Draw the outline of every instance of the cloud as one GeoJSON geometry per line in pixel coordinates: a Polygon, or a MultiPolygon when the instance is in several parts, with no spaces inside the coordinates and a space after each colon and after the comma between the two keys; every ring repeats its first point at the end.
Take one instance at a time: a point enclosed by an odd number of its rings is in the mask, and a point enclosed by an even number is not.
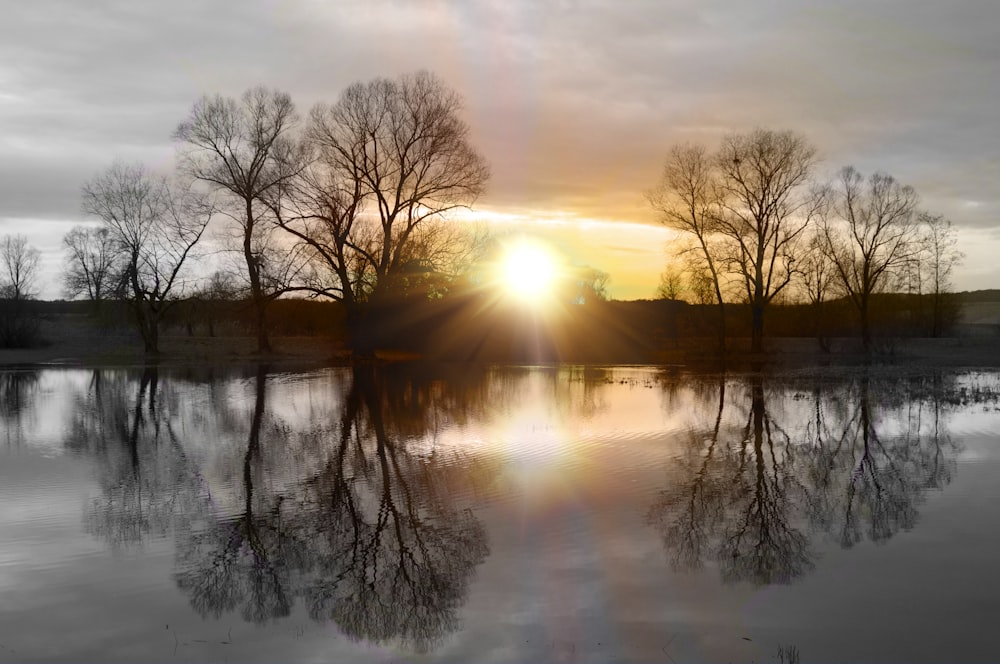
{"type": "Polygon", "coordinates": [[[991,0],[944,3],[921,0],[860,1],[768,0],[753,3],[638,0],[627,2],[588,0],[533,1],[439,0],[417,3],[387,0],[250,0],[238,3],[39,0],[19,5],[0,26],[0,218],[79,219],[79,184],[117,157],[169,167],[172,151],[171,132],[201,93],[237,94],[259,83],[289,91],[303,112],[318,101],[333,101],[350,82],[425,68],[435,71],[463,95],[476,145],[492,164],[493,177],[482,205],[499,210],[570,210],[584,217],[652,222],[642,191],[653,185],[668,146],[683,139],[714,144],[724,133],[760,126],[795,129],[814,141],[824,157],[823,174],[850,162],[864,171],[885,170],[920,190],[925,205],[967,228],[995,227],[1000,204],[995,185],[1000,179],[1000,90],[992,83],[1000,56],[1000,6],[991,0]]]}

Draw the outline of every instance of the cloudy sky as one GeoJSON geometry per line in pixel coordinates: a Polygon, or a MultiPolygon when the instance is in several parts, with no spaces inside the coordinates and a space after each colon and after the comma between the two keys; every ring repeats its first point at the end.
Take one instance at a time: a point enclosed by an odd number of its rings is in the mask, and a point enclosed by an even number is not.
{"type": "Polygon", "coordinates": [[[575,261],[610,271],[612,296],[626,298],[651,296],[665,260],[666,232],[658,228],[642,194],[654,184],[668,146],[688,139],[713,145],[723,134],[759,126],[800,131],[820,149],[824,175],[850,163],[864,171],[885,170],[919,190],[924,207],[954,220],[968,259],[955,277],[958,289],[1000,287],[1000,4],[993,0],[699,0],[281,0],[139,2],[135,0],[0,0],[0,234],[22,232],[45,253],[44,296],[58,297],[59,239],[81,220],[79,186],[117,157],[169,168],[175,148],[169,136],[201,93],[237,94],[258,83],[289,91],[302,112],[318,101],[332,102],[350,82],[424,69],[432,70],[463,95],[476,146],[493,165],[489,192],[475,206],[504,232],[539,234],[575,261]]]}

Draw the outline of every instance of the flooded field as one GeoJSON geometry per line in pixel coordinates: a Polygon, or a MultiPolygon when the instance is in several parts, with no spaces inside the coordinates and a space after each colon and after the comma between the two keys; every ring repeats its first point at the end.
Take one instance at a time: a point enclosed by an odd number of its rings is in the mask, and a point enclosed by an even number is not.
{"type": "Polygon", "coordinates": [[[916,374],[873,368],[814,375],[695,374],[652,367],[428,367],[340,368],[298,373],[251,366],[239,370],[71,369],[0,371],[0,661],[677,661],[775,661],[793,651],[803,661],[982,661],[998,655],[993,627],[1000,619],[1000,482],[1000,374],[993,372],[916,374]]]}

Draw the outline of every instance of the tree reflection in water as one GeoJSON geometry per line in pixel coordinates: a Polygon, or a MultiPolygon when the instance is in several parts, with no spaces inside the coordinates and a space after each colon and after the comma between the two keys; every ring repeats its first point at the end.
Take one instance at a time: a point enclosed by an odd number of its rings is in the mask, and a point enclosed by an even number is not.
{"type": "Polygon", "coordinates": [[[143,369],[138,380],[133,380],[132,372],[94,370],[86,393],[79,396],[65,444],[72,451],[92,454],[97,458],[102,495],[89,501],[85,511],[85,530],[106,541],[114,548],[137,546],[149,535],[165,536],[172,530],[178,518],[190,515],[198,506],[198,477],[188,460],[175,430],[176,403],[170,394],[161,394],[158,368],[153,366],[143,369]]]}
{"type": "Polygon", "coordinates": [[[847,548],[865,539],[880,542],[914,526],[925,490],[948,484],[954,470],[956,449],[942,422],[941,396],[946,390],[938,376],[931,386],[916,386],[897,380],[875,381],[869,374],[839,383],[813,383],[811,408],[790,407],[808,398],[792,384],[755,373],[744,381],[750,394],[732,396],[727,404],[725,376],[718,380],[718,409],[711,430],[693,429],[679,465],[679,476],[658,497],[648,516],[659,529],[672,564],[678,570],[700,569],[707,561],[717,565],[725,582],[748,582],[758,585],[791,582],[813,567],[810,536],[826,532],[847,548]],[[724,413],[729,403],[749,403],[749,410],[741,416],[742,426],[723,427],[724,413]],[[785,389],[766,390],[766,381],[785,389]],[[778,403],[777,414],[768,407],[770,400],[778,403]]]}
{"type": "Polygon", "coordinates": [[[24,429],[22,418],[34,405],[38,390],[38,370],[18,370],[0,371],[0,423],[3,427],[3,437],[8,445],[19,445],[24,437],[24,429]]]}
{"type": "Polygon", "coordinates": [[[88,507],[87,530],[117,546],[165,531],[168,520],[177,543],[175,582],[203,617],[238,611],[245,620],[262,623],[289,615],[296,601],[302,601],[313,620],[333,620],[350,639],[398,643],[424,652],[458,626],[458,612],[475,569],[489,555],[486,532],[470,508],[498,473],[498,464],[456,452],[440,453],[424,444],[444,422],[460,421],[495,395],[482,376],[459,382],[432,380],[417,373],[367,367],[356,368],[298,425],[283,419],[268,399],[268,387],[276,377],[261,365],[253,377],[254,400],[248,415],[234,411],[233,399],[211,387],[209,409],[165,409],[157,405],[155,370],[130,381],[120,374],[95,376],[66,444],[102,456],[102,496],[88,507]],[[192,462],[175,430],[189,430],[204,438],[213,433],[222,449],[240,440],[242,451],[232,459],[239,468],[224,485],[227,492],[240,494],[232,505],[200,473],[209,466],[192,462]],[[295,458],[293,478],[279,477],[290,456],[295,458]]]}

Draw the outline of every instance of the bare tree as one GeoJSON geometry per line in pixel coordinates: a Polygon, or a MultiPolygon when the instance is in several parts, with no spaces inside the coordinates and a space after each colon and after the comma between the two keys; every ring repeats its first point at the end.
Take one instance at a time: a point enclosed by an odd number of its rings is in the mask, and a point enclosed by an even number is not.
{"type": "Polygon", "coordinates": [[[660,222],[668,227],[691,236],[696,242],[695,250],[699,254],[705,270],[711,279],[711,284],[718,307],[718,321],[719,349],[725,351],[725,311],[720,276],[721,269],[719,252],[714,245],[713,237],[718,230],[718,221],[720,212],[719,187],[711,156],[703,146],[691,144],[681,144],[673,147],[669,152],[659,184],[646,196],[659,215],[660,222]]]}
{"type": "Polygon", "coordinates": [[[113,235],[107,227],[96,227],[76,226],[65,235],[62,241],[67,253],[67,261],[64,276],[65,292],[71,299],[84,294],[90,301],[101,301],[117,290],[117,281],[121,279],[121,270],[117,269],[122,257],[120,248],[113,235]]]}
{"type": "Polygon", "coordinates": [[[471,205],[484,189],[489,173],[486,162],[469,144],[467,125],[460,119],[461,99],[432,74],[423,72],[394,79],[378,79],[349,86],[334,106],[319,105],[312,110],[307,136],[316,161],[293,185],[283,188],[281,198],[272,198],[272,207],[281,217],[281,225],[311,250],[317,270],[310,290],[346,304],[355,350],[367,355],[364,303],[392,288],[394,278],[418,260],[436,270],[467,255],[469,244],[456,241],[455,227],[446,218],[449,211],[471,205]]]}
{"type": "Polygon", "coordinates": [[[270,195],[298,173],[304,165],[300,148],[291,135],[299,119],[289,95],[257,86],[245,92],[240,100],[220,96],[204,97],[196,102],[188,118],[178,126],[173,136],[188,145],[182,161],[184,170],[195,178],[208,183],[228,196],[232,204],[219,210],[234,220],[240,231],[241,251],[245,263],[251,298],[255,308],[259,352],[271,351],[266,328],[266,306],[289,289],[283,278],[295,270],[284,261],[289,255],[275,248],[268,206],[263,203],[263,198],[270,195]],[[273,270],[276,259],[280,261],[281,268],[273,270]]]}
{"type": "Polygon", "coordinates": [[[964,254],[957,250],[957,231],[951,221],[941,216],[923,212],[918,215],[918,221],[923,230],[923,240],[929,284],[932,297],[932,336],[937,337],[943,333],[949,319],[953,320],[956,314],[956,303],[951,295],[951,278],[954,268],[964,260],[964,254]]]}
{"type": "Polygon", "coordinates": [[[5,235],[0,242],[0,297],[18,302],[29,299],[34,296],[37,283],[40,257],[40,252],[35,248],[29,245],[25,236],[21,235],[5,235]]]}
{"type": "Polygon", "coordinates": [[[610,277],[608,273],[596,268],[588,266],[582,266],[571,270],[568,278],[570,294],[570,299],[577,304],[585,304],[598,301],[607,301],[609,297],[608,288],[610,277]]]}
{"type": "Polygon", "coordinates": [[[831,191],[831,202],[823,216],[822,231],[825,252],[835,267],[838,284],[854,305],[859,314],[863,344],[866,352],[870,352],[872,343],[870,316],[871,296],[887,287],[891,280],[920,250],[915,214],[918,198],[912,187],[902,185],[889,175],[877,172],[865,179],[853,166],[843,168],[831,191]]]}
{"type": "Polygon", "coordinates": [[[0,299],[2,307],[0,311],[0,347],[14,348],[31,346],[39,341],[39,316],[31,310],[27,301],[35,296],[39,268],[40,254],[36,248],[30,246],[23,235],[7,235],[0,238],[0,299]]]}
{"type": "Polygon", "coordinates": [[[683,277],[681,272],[672,265],[668,265],[661,274],[659,283],[656,290],[656,296],[663,299],[676,300],[681,299],[681,295],[683,288],[683,277]]]}
{"type": "Polygon", "coordinates": [[[717,234],[725,238],[724,259],[742,282],[752,314],[752,352],[762,351],[765,307],[791,282],[799,256],[801,236],[815,215],[819,202],[809,181],[816,161],[816,151],[804,138],[792,132],[757,129],[745,134],[731,134],[724,139],[714,161],[719,173],[719,213],[714,227],[717,234]]]}
{"type": "Polygon", "coordinates": [[[824,250],[824,239],[822,233],[814,233],[809,236],[805,243],[805,249],[799,270],[807,300],[811,305],[813,312],[813,323],[817,342],[823,351],[830,352],[830,341],[825,330],[826,324],[825,303],[835,284],[835,268],[824,250]]]}
{"type": "Polygon", "coordinates": [[[215,210],[206,197],[189,188],[183,189],[171,185],[165,177],[150,174],[142,165],[115,164],[83,186],[83,210],[101,219],[122,254],[130,301],[146,353],[158,354],[159,327],[163,316],[176,302],[184,287],[181,277],[182,270],[215,210]]]}

